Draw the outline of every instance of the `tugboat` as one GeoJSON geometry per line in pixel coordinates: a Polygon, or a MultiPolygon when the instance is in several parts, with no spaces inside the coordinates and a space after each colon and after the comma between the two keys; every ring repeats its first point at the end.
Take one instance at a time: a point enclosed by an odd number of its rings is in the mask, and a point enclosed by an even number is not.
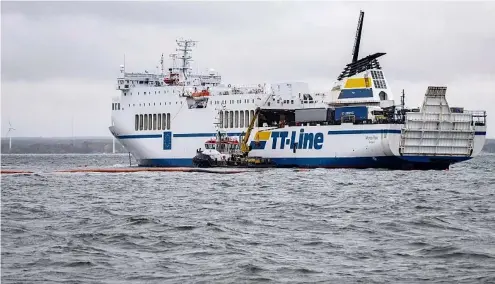
{"type": "Polygon", "coordinates": [[[205,142],[205,150],[197,149],[197,155],[193,159],[193,165],[196,167],[207,167],[222,166],[226,166],[230,164],[235,164],[235,158],[241,155],[239,148],[239,142],[237,139],[227,136],[227,133],[219,131],[218,130],[216,138],[210,139],[205,142]]]}
{"type": "Polygon", "coordinates": [[[251,149],[247,144],[256,119],[261,109],[257,107],[255,114],[252,119],[246,133],[241,135],[239,139],[229,137],[225,131],[218,130],[217,133],[216,138],[210,139],[205,142],[205,150],[197,149],[197,155],[192,159],[194,167],[264,167],[273,167],[275,166],[270,159],[259,157],[247,157],[251,149]]]}

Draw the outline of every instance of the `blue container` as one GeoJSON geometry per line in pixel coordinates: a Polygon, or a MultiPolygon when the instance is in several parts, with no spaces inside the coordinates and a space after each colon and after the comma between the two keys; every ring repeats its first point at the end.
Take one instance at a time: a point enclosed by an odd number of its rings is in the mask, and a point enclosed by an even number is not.
{"type": "Polygon", "coordinates": [[[344,116],[352,115],[354,116],[356,121],[364,120],[368,119],[368,108],[365,106],[351,106],[347,107],[343,107],[337,108],[335,110],[335,119],[336,121],[340,121],[343,115],[344,116]]]}

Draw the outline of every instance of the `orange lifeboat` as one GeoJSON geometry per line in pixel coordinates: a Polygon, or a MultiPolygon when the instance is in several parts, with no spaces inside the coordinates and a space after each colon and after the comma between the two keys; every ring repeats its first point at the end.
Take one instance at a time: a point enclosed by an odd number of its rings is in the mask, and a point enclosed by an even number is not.
{"type": "Polygon", "coordinates": [[[196,92],[192,93],[192,97],[206,97],[210,95],[209,91],[207,90],[203,90],[199,92],[196,92]]]}

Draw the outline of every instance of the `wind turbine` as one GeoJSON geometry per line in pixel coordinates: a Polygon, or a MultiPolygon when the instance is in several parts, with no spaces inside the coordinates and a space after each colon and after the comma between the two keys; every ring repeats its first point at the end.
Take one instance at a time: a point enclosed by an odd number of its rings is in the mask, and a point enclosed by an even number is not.
{"type": "Polygon", "coordinates": [[[13,128],[11,123],[9,119],[9,126],[6,136],[10,137],[9,138],[9,150],[11,150],[12,142],[11,136],[9,135],[11,131],[15,130],[17,129],[13,128]]]}

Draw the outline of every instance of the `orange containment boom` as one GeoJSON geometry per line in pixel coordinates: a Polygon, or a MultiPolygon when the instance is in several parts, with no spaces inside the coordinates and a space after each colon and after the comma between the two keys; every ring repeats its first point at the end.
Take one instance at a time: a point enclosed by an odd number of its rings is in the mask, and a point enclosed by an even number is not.
{"type": "Polygon", "coordinates": [[[134,168],[83,168],[75,169],[61,170],[55,171],[61,173],[121,173],[144,172],[202,172],[206,173],[227,174],[231,174],[247,172],[244,170],[215,170],[211,169],[189,168],[171,168],[149,167],[136,167],[134,168]]]}
{"type": "Polygon", "coordinates": [[[29,171],[19,170],[15,170],[1,169],[0,172],[0,174],[32,174],[35,172],[29,171]]]}
{"type": "MultiPolygon", "coordinates": [[[[230,169],[222,169],[188,168],[168,167],[170,168],[150,167],[130,167],[126,168],[80,168],[72,169],[56,170],[51,173],[122,173],[145,172],[184,172],[195,173],[199,172],[203,173],[226,174],[231,174],[244,173],[250,170],[245,170],[238,169],[234,170],[230,169]]],[[[36,173],[32,171],[1,169],[0,174],[33,174],[36,173]]]]}

